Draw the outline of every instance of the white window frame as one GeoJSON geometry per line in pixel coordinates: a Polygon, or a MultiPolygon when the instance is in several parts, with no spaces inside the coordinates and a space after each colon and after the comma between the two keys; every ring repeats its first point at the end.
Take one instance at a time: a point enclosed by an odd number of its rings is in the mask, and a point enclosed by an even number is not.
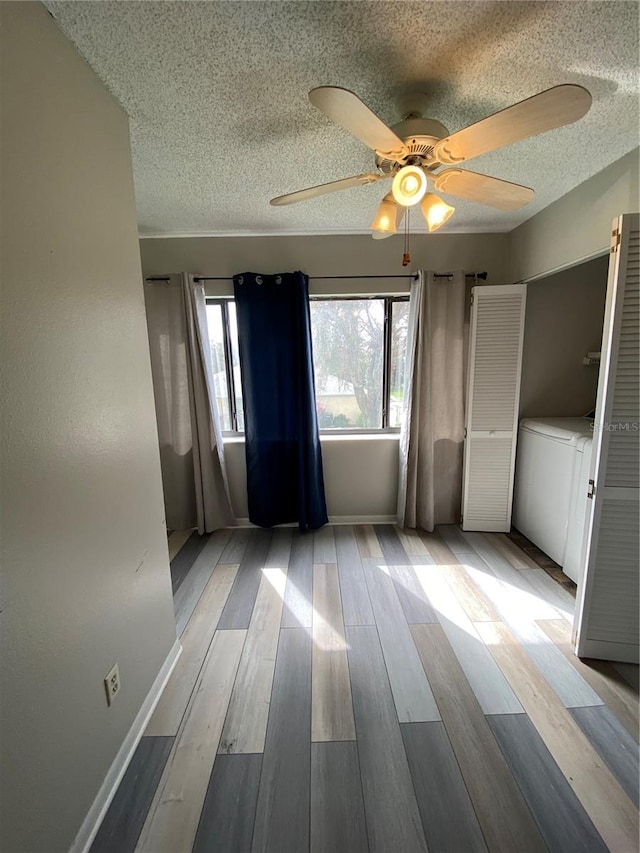
{"type": "MultiPolygon", "coordinates": [[[[383,336],[383,395],[382,427],[378,428],[319,429],[320,435],[345,436],[354,435],[359,436],[368,435],[400,434],[400,427],[389,427],[391,353],[392,347],[392,302],[409,302],[409,294],[379,294],[325,295],[310,295],[310,301],[331,301],[382,300],[384,309],[383,336]]],[[[216,296],[206,298],[207,305],[220,305],[221,309],[228,401],[232,430],[223,430],[224,438],[243,437],[245,431],[237,429],[238,417],[236,406],[235,385],[232,367],[232,350],[228,306],[234,297],[216,296]]]]}

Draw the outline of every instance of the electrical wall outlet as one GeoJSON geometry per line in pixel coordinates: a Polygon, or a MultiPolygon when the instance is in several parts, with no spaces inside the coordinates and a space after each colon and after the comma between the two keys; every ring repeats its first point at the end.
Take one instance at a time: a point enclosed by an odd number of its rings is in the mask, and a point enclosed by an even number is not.
{"type": "Polygon", "coordinates": [[[116,663],[105,678],[104,682],[107,700],[107,703],[110,707],[120,690],[121,686],[118,664],[116,663]]]}

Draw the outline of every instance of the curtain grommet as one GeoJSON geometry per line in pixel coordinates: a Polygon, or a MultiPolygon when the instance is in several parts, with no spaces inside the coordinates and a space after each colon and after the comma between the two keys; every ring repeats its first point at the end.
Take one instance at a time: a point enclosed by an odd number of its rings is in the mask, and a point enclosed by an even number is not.
{"type": "Polygon", "coordinates": [[[244,281],[244,280],[243,276],[239,276],[237,280],[239,285],[243,285],[244,281]]]}
{"type": "Polygon", "coordinates": [[[282,282],[282,277],[279,275],[277,275],[275,280],[277,285],[280,285],[282,282]]]}
{"type": "Polygon", "coordinates": [[[263,284],[263,280],[262,276],[256,276],[256,282],[258,285],[262,285],[263,284]]]}

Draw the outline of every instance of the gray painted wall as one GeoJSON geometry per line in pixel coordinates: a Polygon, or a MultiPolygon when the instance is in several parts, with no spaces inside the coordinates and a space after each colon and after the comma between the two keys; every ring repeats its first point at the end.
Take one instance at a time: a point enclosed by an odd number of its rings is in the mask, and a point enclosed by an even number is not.
{"type": "Polygon", "coordinates": [[[607,282],[608,254],[556,274],[530,283],[527,289],[527,295],[520,408],[520,417],[547,417],[580,416],[595,407],[598,373],[597,366],[585,366],[582,361],[587,352],[600,350],[607,282]]]}
{"type": "Polygon", "coordinates": [[[640,149],[637,148],[585,182],[515,229],[510,235],[508,272],[511,281],[518,281],[553,272],[582,260],[588,260],[609,250],[612,219],[619,214],[638,211],[640,202],[639,166],[640,160],[640,149]]]}
{"type": "MultiPolygon", "coordinates": [[[[386,435],[371,434],[366,436],[351,435],[347,436],[321,435],[321,446],[327,508],[330,521],[343,521],[367,517],[390,520],[396,515],[399,459],[398,434],[386,435]]],[[[236,516],[241,519],[248,519],[245,449],[243,440],[233,439],[225,444],[225,456],[232,503],[236,516]]]]}
{"type": "MultiPolygon", "coordinates": [[[[412,261],[410,267],[402,268],[403,238],[397,235],[378,242],[367,235],[316,236],[161,238],[140,240],[143,270],[146,276],[186,271],[202,275],[228,276],[248,270],[269,273],[301,269],[310,276],[337,275],[406,275],[413,270],[430,269],[442,272],[457,269],[489,272],[489,284],[506,284],[509,234],[454,234],[412,235],[410,245],[412,261]]],[[[362,282],[311,281],[310,292],[335,294],[359,292],[362,282]]],[[[385,280],[376,284],[388,292],[409,290],[406,281],[385,280]]],[[[207,283],[207,291],[213,294],[233,294],[232,284],[207,283]]]]}
{"type": "Polygon", "coordinates": [[[175,639],[157,440],[141,280],[127,118],[38,2],[0,3],[2,71],[2,356],[2,580],[1,754],[2,813],[0,849],[8,853],[68,850],[175,639]],[[116,660],[119,664],[123,691],[108,709],[102,680],[116,660]]]}

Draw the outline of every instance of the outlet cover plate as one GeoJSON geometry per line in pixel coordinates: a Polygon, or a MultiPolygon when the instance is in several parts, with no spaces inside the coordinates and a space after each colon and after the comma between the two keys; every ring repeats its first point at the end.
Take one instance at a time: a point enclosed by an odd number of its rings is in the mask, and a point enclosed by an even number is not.
{"type": "Polygon", "coordinates": [[[118,664],[116,662],[104,680],[105,689],[106,691],[107,703],[110,707],[120,690],[120,680],[118,664]]]}

